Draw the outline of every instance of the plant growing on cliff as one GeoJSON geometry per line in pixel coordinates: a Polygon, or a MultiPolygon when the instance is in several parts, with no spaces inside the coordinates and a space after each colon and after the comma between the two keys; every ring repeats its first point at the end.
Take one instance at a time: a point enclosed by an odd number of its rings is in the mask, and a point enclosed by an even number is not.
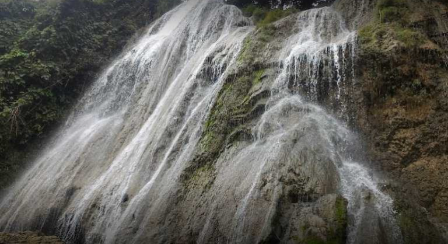
{"type": "Polygon", "coordinates": [[[284,10],[278,8],[272,9],[265,7],[252,4],[242,9],[243,13],[247,16],[253,18],[257,27],[264,27],[272,23],[288,16],[298,11],[299,10],[294,7],[288,8],[284,10]]]}
{"type": "Polygon", "coordinates": [[[415,49],[424,44],[428,39],[424,34],[419,31],[409,27],[409,15],[410,9],[407,0],[380,0],[376,6],[377,12],[378,13],[374,20],[368,25],[364,27],[358,32],[360,41],[363,49],[373,52],[379,52],[382,50],[389,49],[399,45],[404,48],[409,49],[415,49]]]}
{"type": "Polygon", "coordinates": [[[386,23],[395,21],[404,22],[404,17],[409,13],[409,9],[406,0],[381,0],[378,4],[378,10],[380,17],[380,21],[386,23]]]}

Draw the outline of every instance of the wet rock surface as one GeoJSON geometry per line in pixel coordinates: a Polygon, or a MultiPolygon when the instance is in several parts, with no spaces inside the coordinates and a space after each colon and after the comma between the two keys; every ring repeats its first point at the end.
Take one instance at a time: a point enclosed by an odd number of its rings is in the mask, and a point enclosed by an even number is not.
{"type": "MultiPolygon", "coordinates": [[[[123,129],[116,125],[118,146],[104,147],[114,127],[104,127],[92,144],[106,155],[98,158],[98,153],[92,153],[92,161],[88,161],[89,149],[73,159],[84,158],[88,163],[81,178],[65,181],[69,177],[61,174],[64,184],[55,186],[64,201],[58,203],[55,220],[67,221],[65,233],[69,238],[85,234],[87,243],[115,242],[120,243],[144,243],[149,240],[155,243],[327,243],[443,243],[442,234],[447,222],[447,183],[448,103],[446,67],[442,67],[444,50],[430,40],[418,45],[409,45],[395,38],[396,28],[387,25],[380,31],[373,30],[375,39],[367,40],[361,34],[359,50],[355,50],[354,29],[368,24],[375,1],[361,1],[367,5],[360,6],[349,0],[341,0],[335,5],[341,16],[331,8],[295,14],[277,22],[252,31],[250,24],[236,9],[219,5],[202,6],[204,12],[222,6],[221,13],[233,13],[246,28],[235,34],[240,42],[250,32],[242,45],[239,55],[223,61],[232,38],[206,56],[197,77],[199,85],[193,85],[184,95],[172,117],[164,117],[164,112],[155,122],[165,121],[166,128],[158,130],[150,137],[148,132],[142,133],[148,140],[151,150],[141,146],[144,140],[140,139],[117,160],[113,172],[91,190],[85,184],[85,177],[93,182],[104,170],[92,170],[95,161],[107,163],[120,145],[129,142],[157,106],[156,101],[166,92],[164,86],[155,96],[154,105],[143,99],[150,93],[133,97],[126,93],[107,106],[107,113],[113,113],[122,100],[143,100],[125,114],[131,122],[123,129]],[[219,83],[215,99],[196,97],[212,80],[219,83]],[[376,179],[367,167],[372,167],[385,174],[384,179],[376,179]],[[346,124],[364,136],[359,140],[346,128],[346,124]],[[206,100],[207,104],[194,110],[192,103],[206,100]],[[190,116],[197,119],[183,125],[181,120],[190,116]],[[345,28],[342,19],[354,24],[345,28]],[[120,178],[126,178],[131,183],[121,184],[120,178]],[[318,40],[312,45],[306,42],[314,38],[318,40]],[[129,162],[139,163],[129,169],[129,162]],[[140,149],[134,158],[135,146],[140,149]],[[303,32],[311,35],[294,35],[303,32]]],[[[43,199],[38,217],[47,216],[48,207],[43,199]]],[[[22,216],[11,228],[30,221],[22,216]]],[[[212,30],[228,20],[234,28],[230,17],[214,24],[212,30]]],[[[168,65],[174,74],[178,62],[168,65]]],[[[192,38],[185,41],[185,47],[195,43],[192,38]]],[[[240,51],[239,46],[232,46],[230,53],[240,51]]],[[[137,84],[138,90],[144,90],[146,84],[137,84]]],[[[170,111],[172,104],[166,103],[166,111],[170,111]]],[[[185,77],[196,77],[188,72],[185,77]]],[[[121,123],[119,118],[110,120],[121,123]]],[[[116,79],[122,83],[128,79],[116,79]]],[[[36,186],[26,182],[25,186],[36,186]]]]}
{"type": "Polygon", "coordinates": [[[58,237],[52,236],[46,236],[40,233],[32,232],[22,232],[18,233],[0,233],[0,244],[63,244],[63,243],[58,237]]]}
{"type": "Polygon", "coordinates": [[[447,6],[433,1],[409,1],[409,9],[412,14],[404,16],[408,27],[397,27],[396,22],[374,23],[370,25],[378,30],[373,39],[365,39],[365,28],[360,33],[357,67],[360,82],[351,91],[352,97],[347,109],[353,111],[353,126],[363,135],[368,156],[378,170],[385,173],[394,183],[386,187],[395,195],[398,217],[407,243],[445,243],[441,236],[446,235],[448,202],[446,198],[448,187],[447,183],[448,155],[448,72],[446,64],[447,56],[446,46],[435,33],[446,33],[446,25],[441,14],[447,11],[447,6]],[[413,39],[421,40],[414,43],[396,33],[416,33],[413,39]]]}

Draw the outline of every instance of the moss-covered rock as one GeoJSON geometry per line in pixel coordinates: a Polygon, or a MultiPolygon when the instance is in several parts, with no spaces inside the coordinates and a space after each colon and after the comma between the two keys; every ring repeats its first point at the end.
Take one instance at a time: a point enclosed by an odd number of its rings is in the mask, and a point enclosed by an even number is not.
{"type": "Polygon", "coordinates": [[[32,244],[60,244],[64,243],[57,237],[53,236],[46,236],[40,233],[30,232],[22,232],[20,233],[0,233],[0,243],[11,244],[15,243],[32,244]]]}
{"type": "Polygon", "coordinates": [[[357,111],[357,120],[356,127],[365,135],[369,156],[374,161],[379,163],[379,169],[387,173],[401,187],[395,187],[392,194],[395,196],[398,213],[397,218],[405,239],[405,243],[444,243],[440,236],[448,222],[446,212],[447,207],[445,193],[448,189],[443,179],[448,177],[445,173],[448,141],[447,124],[443,122],[448,119],[448,110],[446,96],[448,71],[444,63],[446,62],[447,46],[437,40],[437,33],[444,32],[444,27],[439,24],[437,12],[447,10],[446,6],[433,2],[426,5],[405,0],[387,0],[378,2],[376,17],[359,31],[358,70],[361,83],[353,94],[355,105],[351,108],[357,111]]]}
{"type": "Polygon", "coordinates": [[[330,195],[324,197],[317,201],[315,205],[312,209],[312,214],[306,211],[307,208],[302,212],[304,220],[298,224],[302,227],[298,231],[291,235],[291,242],[299,244],[341,244],[346,243],[347,239],[348,218],[347,207],[347,201],[342,197],[334,195],[330,195]],[[325,228],[319,223],[324,221],[328,224],[325,228]]]}

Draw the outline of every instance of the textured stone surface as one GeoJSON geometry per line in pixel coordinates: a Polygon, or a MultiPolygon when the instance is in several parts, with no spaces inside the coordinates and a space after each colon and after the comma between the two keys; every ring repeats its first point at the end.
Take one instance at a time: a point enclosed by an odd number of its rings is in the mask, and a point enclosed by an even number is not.
{"type": "MultiPolygon", "coordinates": [[[[242,238],[263,243],[345,243],[347,228],[347,202],[338,194],[340,181],[336,170],[337,160],[332,161],[319,140],[319,130],[312,124],[305,124],[290,137],[282,137],[284,148],[276,152],[279,156],[258,172],[254,172],[263,158],[258,156],[269,151],[276,143],[259,142],[257,150],[252,150],[253,137],[252,130],[262,116],[271,85],[278,73],[278,53],[287,37],[298,31],[293,28],[296,16],[292,16],[271,25],[257,30],[246,42],[238,64],[231,73],[216,101],[200,143],[200,150],[185,167],[179,181],[161,194],[151,194],[139,215],[130,215],[133,221],[122,228],[119,241],[126,243],[128,237],[138,235],[141,240],[156,240],[173,243],[188,243],[192,242],[223,243],[242,238]],[[151,228],[142,229],[138,224],[143,217],[151,228]],[[245,199],[248,188],[257,192],[254,197],[245,199]],[[259,174],[253,185],[245,177],[259,174]],[[152,209],[148,207],[152,200],[158,204],[152,209]],[[252,157],[245,157],[244,150],[250,151],[252,157]],[[153,211],[147,219],[143,211],[153,211]],[[294,155],[297,146],[303,151],[294,155]],[[255,224],[245,226],[242,221],[255,224]]],[[[378,41],[368,46],[361,42],[357,69],[359,73],[356,81],[340,85],[341,101],[336,96],[334,88],[320,91],[323,98],[317,101],[327,109],[340,117],[363,135],[368,161],[372,161],[379,171],[385,173],[391,181],[384,180],[383,190],[394,196],[398,222],[404,233],[406,243],[444,243],[440,236],[446,226],[448,214],[447,166],[448,124],[448,86],[446,68],[439,65],[443,63],[442,48],[430,40],[417,47],[409,48],[394,37],[396,31],[390,26],[386,26],[378,41]]],[[[366,11],[360,20],[353,10],[352,1],[339,1],[337,6],[349,21],[355,21],[354,27],[364,24],[375,15],[366,11]]],[[[383,234],[379,236],[364,224],[360,233],[367,243],[385,243],[383,234]]],[[[278,120],[286,129],[303,117],[301,112],[283,115],[291,121],[278,120]]],[[[30,233],[26,234],[5,234],[5,238],[23,238],[18,240],[28,241],[28,237],[36,241],[44,237],[30,233]]],[[[127,193],[119,200],[124,207],[133,196],[127,193]]],[[[379,220],[366,218],[365,221],[379,225],[379,220]]],[[[265,123],[267,130],[275,128],[275,123],[265,123]]],[[[372,7],[375,1],[371,1],[363,11],[372,7]]],[[[377,215],[368,212],[368,217],[377,215]]],[[[364,199],[369,202],[370,194],[364,199]]]]}
{"type": "Polygon", "coordinates": [[[58,237],[52,236],[44,236],[43,234],[34,232],[22,232],[18,233],[0,233],[0,244],[63,244],[63,243],[58,237]]]}
{"type": "Polygon", "coordinates": [[[361,132],[366,143],[365,148],[371,161],[375,162],[378,170],[387,174],[394,182],[390,189],[395,192],[400,221],[405,233],[405,240],[409,243],[435,243],[439,234],[430,234],[434,239],[429,238],[422,239],[417,236],[434,231],[431,225],[440,227],[439,232],[443,233],[448,223],[447,209],[448,173],[448,92],[447,48],[434,37],[434,33],[443,33],[447,27],[440,14],[447,11],[447,7],[436,2],[409,1],[412,14],[407,17],[411,26],[423,20],[425,24],[412,29],[422,34],[424,39],[418,46],[408,46],[396,33],[394,24],[373,24],[374,28],[382,29],[376,37],[375,43],[364,43],[361,38],[358,63],[359,82],[353,90],[350,106],[354,116],[353,126],[361,132]]]}

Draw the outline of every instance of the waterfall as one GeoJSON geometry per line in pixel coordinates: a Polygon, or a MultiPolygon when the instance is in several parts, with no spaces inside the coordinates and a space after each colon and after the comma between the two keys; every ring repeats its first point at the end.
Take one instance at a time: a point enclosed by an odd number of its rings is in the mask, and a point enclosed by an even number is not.
{"type": "Polygon", "coordinates": [[[74,241],[81,230],[87,243],[96,243],[100,241],[113,242],[118,228],[141,209],[151,216],[151,205],[148,198],[156,198],[168,191],[189,159],[199,139],[204,121],[228,70],[238,55],[243,39],[252,29],[249,22],[236,7],[222,4],[219,0],[204,1],[190,0],[165,15],[151,26],[144,37],[110,66],[81,100],[71,117],[54,142],[41,154],[32,167],[19,181],[1,203],[0,227],[5,231],[33,229],[43,229],[57,222],[59,231],[66,241],[74,241]]]}
{"type": "Polygon", "coordinates": [[[279,203],[286,190],[307,192],[299,199],[307,204],[316,196],[338,193],[348,199],[349,221],[348,243],[400,243],[402,238],[395,220],[392,199],[379,188],[380,181],[363,164],[357,163],[357,137],[341,122],[347,119],[344,98],[348,96],[345,86],[356,82],[354,61],[355,57],[356,34],[348,29],[339,13],[330,7],[305,11],[296,15],[295,34],[288,38],[279,52],[275,76],[264,112],[252,127],[252,140],[227,148],[214,164],[213,181],[207,192],[185,192],[181,185],[181,176],[191,162],[198,147],[205,124],[213,105],[227,78],[238,70],[238,57],[243,47],[243,42],[255,29],[250,19],[243,16],[240,10],[219,0],[190,0],[184,2],[151,25],[143,37],[109,66],[77,104],[66,124],[0,202],[0,231],[39,230],[56,232],[68,242],[101,243],[115,243],[174,242],[183,243],[193,239],[200,243],[251,243],[263,241],[272,230],[272,222],[281,207],[279,203]],[[333,104],[337,111],[334,116],[319,105],[325,93],[335,94],[333,104]]]}
{"type": "MultiPolygon", "coordinates": [[[[356,151],[357,138],[341,122],[328,115],[321,109],[303,101],[298,93],[305,88],[307,101],[318,102],[319,86],[333,86],[336,99],[340,105],[339,111],[346,120],[344,102],[341,98],[341,93],[344,88],[341,83],[349,82],[356,83],[355,72],[356,32],[349,30],[339,13],[328,7],[304,12],[298,16],[298,34],[290,38],[283,51],[280,61],[282,67],[279,75],[273,86],[270,103],[273,104],[266,114],[288,107],[288,116],[292,116],[290,112],[297,113],[298,129],[307,124],[317,127],[318,139],[325,142],[319,145],[326,149],[339,174],[340,182],[340,191],[347,200],[350,220],[348,243],[402,243],[401,232],[394,217],[393,200],[379,189],[380,181],[360,163],[352,162],[357,158],[356,151]]],[[[297,128],[284,130],[289,127],[284,125],[284,111],[274,121],[281,130],[285,137],[289,137],[297,128]]],[[[326,92],[331,91],[327,87],[326,92]]]]}

